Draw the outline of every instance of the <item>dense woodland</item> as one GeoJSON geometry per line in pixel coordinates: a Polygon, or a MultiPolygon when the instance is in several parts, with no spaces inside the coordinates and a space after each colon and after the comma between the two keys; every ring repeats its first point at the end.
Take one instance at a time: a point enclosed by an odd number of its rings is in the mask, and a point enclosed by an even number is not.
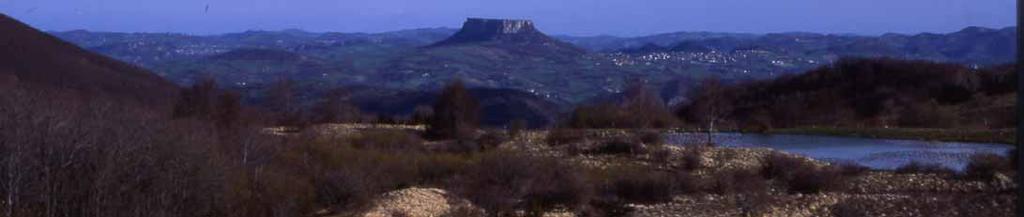
{"type": "Polygon", "coordinates": [[[672,127],[758,131],[787,128],[927,128],[984,130],[1015,128],[1014,99],[1016,76],[1011,65],[980,69],[972,69],[961,65],[889,59],[844,59],[832,64],[801,74],[783,76],[775,79],[740,82],[730,82],[711,78],[697,82],[686,91],[685,101],[674,107],[668,107],[640,82],[631,82],[619,103],[602,103],[579,106],[567,117],[564,126],[575,128],[668,128],[672,127]]]}
{"type": "Polygon", "coordinates": [[[678,115],[688,122],[702,126],[717,120],[724,128],[762,130],[774,128],[819,127],[887,128],[891,127],[922,128],[991,129],[1011,128],[1015,126],[1014,99],[1016,77],[1012,66],[1004,66],[982,69],[972,69],[960,65],[888,59],[844,59],[830,65],[798,75],[789,75],[771,80],[753,81],[729,86],[715,80],[705,80],[688,97],[690,101],[677,110],[678,115]]]}

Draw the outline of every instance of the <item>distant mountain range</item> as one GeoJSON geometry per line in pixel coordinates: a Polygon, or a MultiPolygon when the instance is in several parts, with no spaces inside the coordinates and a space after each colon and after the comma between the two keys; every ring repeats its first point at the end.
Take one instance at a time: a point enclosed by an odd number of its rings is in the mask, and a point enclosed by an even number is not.
{"type": "MultiPolygon", "coordinates": [[[[90,52],[30,27],[0,13],[0,30],[8,34],[0,35],[0,70],[0,89],[5,91],[18,90],[64,94],[77,99],[90,100],[100,99],[156,109],[160,112],[168,112],[181,90],[177,85],[141,68],[90,52]]],[[[530,93],[511,89],[475,88],[469,90],[481,104],[482,123],[489,126],[502,126],[515,120],[524,120],[531,127],[549,126],[555,122],[563,107],[530,93]]],[[[194,64],[218,67],[215,75],[202,75],[198,73],[193,77],[210,76],[224,76],[230,79],[251,79],[262,76],[273,77],[273,74],[241,73],[236,67],[246,67],[250,63],[264,63],[260,66],[283,68],[291,67],[297,74],[287,78],[297,79],[304,85],[317,78],[303,79],[299,74],[319,69],[302,68],[323,65],[323,59],[282,50],[258,48],[241,48],[196,59],[194,64]]],[[[391,89],[369,86],[345,86],[345,90],[350,94],[351,102],[365,111],[387,117],[408,117],[419,107],[430,107],[438,97],[434,90],[391,89]]],[[[307,103],[317,100],[318,91],[336,88],[336,86],[305,88],[295,96],[307,103]]],[[[247,96],[256,98],[249,101],[258,105],[266,83],[247,85],[240,88],[247,96]]],[[[291,37],[308,37],[301,33],[295,32],[291,37]]],[[[281,36],[271,33],[272,38],[281,36]]]]}
{"type": "Polygon", "coordinates": [[[886,34],[878,37],[847,35],[830,35],[807,33],[770,34],[754,37],[717,37],[701,39],[685,40],[667,46],[655,43],[648,43],[643,46],[626,48],[619,51],[631,53],[668,52],[732,52],[752,50],[770,52],[791,56],[805,56],[809,58],[831,56],[856,57],[883,57],[924,60],[965,64],[990,65],[1012,62],[1015,54],[1016,36],[1016,28],[991,29],[979,27],[969,27],[960,31],[947,34],[937,34],[927,33],[914,35],[886,34]]]}
{"type": "Polygon", "coordinates": [[[409,116],[416,107],[432,104],[438,87],[458,78],[470,85],[483,106],[485,124],[500,125],[518,119],[527,120],[531,126],[546,126],[555,122],[559,114],[580,103],[614,100],[627,80],[646,80],[669,103],[680,102],[687,89],[702,78],[713,76],[733,82],[774,77],[803,71],[831,63],[844,56],[889,57],[899,59],[918,59],[959,64],[969,67],[984,67],[1011,62],[1016,51],[1015,28],[991,29],[972,27],[955,33],[906,35],[888,34],[879,37],[798,33],[760,35],[717,33],[678,33],[632,38],[602,37],[552,37],[539,32],[530,21],[512,20],[469,19],[461,30],[443,28],[410,30],[382,33],[313,33],[296,30],[276,31],[258,31],[210,36],[144,33],[97,33],[84,31],[54,32],[52,37],[5,16],[0,16],[0,28],[9,34],[0,35],[0,84],[47,87],[78,91],[85,96],[100,96],[149,105],[167,105],[176,97],[179,85],[187,85],[204,78],[213,78],[224,86],[245,92],[258,104],[262,92],[273,80],[288,79],[297,81],[301,99],[311,101],[327,90],[344,87],[352,93],[353,103],[369,112],[389,116],[409,116]],[[115,60],[130,62],[149,70],[115,60]],[[79,44],[83,49],[60,39],[79,44]],[[88,51],[105,54],[112,59],[88,51]]]}
{"type": "Polygon", "coordinates": [[[556,38],[596,52],[612,52],[651,45],[664,46],[670,46],[685,41],[694,41],[721,38],[751,39],[756,38],[761,35],[744,33],[729,33],[707,32],[675,32],[636,37],[598,36],[579,36],[557,35],[556,38]]]}
{"type": "Polygon", "coordinates": [[[611,60],[568,43],[557,40],[542,33],[534,27],[531,22],[523,20],[506,20],[468,19],[461,30],[449,38],[434,44],[416,49],[393,60],[375,76],[380,81],[375,83],[397,88],[435,89],[452,80],[460,79],[470,86],[497,88],[507,88],[525,91],[557,101],[571,103],[608,92],[605,87],[617,87],[623,76],[628,74],[628,69],[617,68],[611,60]]]}
{"type": "Polygon", "coordinates": [[[711,76],[734,81],[771,78],[805,71],[834,62],[842,57],[888,57],[900,59],[913,59],[962,64],[971,67],[982,67],[1012,62],[1016,50],[1016,28],[991,29],[971,26],[955,33],[941,34],[926,33],[914,35],[888,34],[877,36],[838,35],[806,33],[750,34],[699,32],[681,32],[638,37],[595,36],[591,37],[547,36],[533,26],[532,22],[520,20],[469,19],[462,29],[439,28],[419,29],[380,33],[315,33],[298,30],[270,31],[252,31],[232,34],[201,36],[164,33],[102,33],[82,31],[56,32],[51,33],[93,51],[145,67],[179,84],[189,84],[200,78],[211,77],[223,84],[239,88],[255,87],[277,79],[286,78],[305,82],[308,89],[326,89],[342,86],[378,86],[392,89],[433,90],[454,79],[462,79],[471,87],[519,90],[538,96],[559,105],[571,105],[618,93],[627,79],[645,79],[667,99],[679,98],[677,93],[691,82],[711,76]]]}

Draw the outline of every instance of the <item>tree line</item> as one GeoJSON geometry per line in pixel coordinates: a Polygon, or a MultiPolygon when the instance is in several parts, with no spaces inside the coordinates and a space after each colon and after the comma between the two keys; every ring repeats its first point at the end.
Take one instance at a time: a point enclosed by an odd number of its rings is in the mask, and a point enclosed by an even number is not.
{"type": "Polygon", "coordinates": [[[677,109],[677,114],[686,121],[705,123],[719,122],[729,128],[738,129],[761,130],[774,128],[819,127],[883,128],[890,127],[921,128],[955,128],[990,129],[1011,128],[1015,126],[1012,97],[1015,92],[1016,75],[1010,65],[981,69],[972,69],[961,65],[889,59],[854,59],[840,59],[834,63],[802,74],[782,76],[776,79],[746,82],[733,85],[722,85],[720,81],[706,80],[690,95],[689,102],[677,109]]]}

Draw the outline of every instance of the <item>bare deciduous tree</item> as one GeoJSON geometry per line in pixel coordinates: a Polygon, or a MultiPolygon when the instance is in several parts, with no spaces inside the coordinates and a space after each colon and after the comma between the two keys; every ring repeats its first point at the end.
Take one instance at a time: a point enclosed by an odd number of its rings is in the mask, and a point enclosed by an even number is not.
{"type": "Polygon", "coordinates": [[[281,79],[271,85],[271,86],[267,91],[267,107],[271,113],[275,116],[278,125],[293,126],[301,126],[305,124],[305,122],[301,108],[299,104],[297,96],[294,90],[294,82],[287,79],[281,79]]]}
{"type": "Polygon", "coordinates": [[[479,124],[479,106],[476,100],[468,91],[461,81],[454,81],[442,90],[440,97],[434,106],[433,115],[430,119],[426,133],[428,137],[438,139],[468,139],[472,137],[479,124]]]}
{"type": "Polygon", "coordinates": [[[321,123],[354,122],[361,119],[361,113],[358,108],[352,105],[349,101],[350,94],[346,90],[339,88],[328,91],[322,96],[320,100],[313,109],[315,113],[315,121],[321,123]]]}
{"type": "Polygon", "coordinates": [[[634,80],[628,83],[624,93],[625,95],[623,108],[634,118],[635,122],[634,127],[641,128],[665,128],[675,126],[678,122],[672,112],[670,112],[665,103],[656,93],[650,90],[643,80],[634,80]]]}
{"type": "Polygon", "coordinates": [[[690,92],[690,96],[691,104],[688,108],[687,115],[703,124],[707,134],[707,140],[708,144],[713,144],[713,134],[715,130],[715,125],[727,115],[731,113],[734,108],[730,97],[724,85],[717,79],[706,79],[695,90],[690,92]]]}
{"type": "Polygon", "coordinates": [[[197,118],[204,119],[209,118],[213,113],[214,102],[217,90],[217,83],[212,79],[204,79],[194,84],[192,87],[182,90],[178,101],[175,105],[173,116],[175,118],[197,118]]]}

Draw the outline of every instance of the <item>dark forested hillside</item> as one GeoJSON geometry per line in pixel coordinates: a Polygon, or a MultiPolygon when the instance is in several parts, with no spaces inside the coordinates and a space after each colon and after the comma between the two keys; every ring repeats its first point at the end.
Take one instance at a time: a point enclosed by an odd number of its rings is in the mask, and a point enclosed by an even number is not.
{"type": "MultiPolygon", "coordinates": [[[[51,33],[92,51],[145,67],[180,85],[189,85],[197,79],[211,77],[228,88],[250,88],[255,85],[265,85],[281,78],[313,83],[330,88],[355,85],[397,88],[438,89],[446,82],[460,78],[470,87],[513,89],[560,101],[584,102],[591,98],[620,92],[626,80],[636,78],[648,80],[653,88],[671,87],[682,81],[694,81],[709,77],[720,78],[729,82],[773,78],[786,74],[801,73],[846,57],[884,57],[954,63],[980,68],[1006,63],[1013,59],[1016,27],[997,29],[973,27],[950,33],[892,34],[873,36],[805,33],[740,34],[734,33],[682,32],[636,37],[597,36],[593,37],[548,36],[525,20],[502,20],[472,19],[466,29],[434,28],[378,33],[321,33],[298,30],[252,31],[219,35],[191,35],[167,33],[119,33],[76,31],[51,33]]],[[[665,95],[666,100],[680,95],[665,95]]]]}
{"type": "Polygon", "coordinates": [[[681,40],[669,45],[652,43],[632,46],[619,50],[626,53],[643,54],[658,52],[708,53],[712,51],[722,53],[753,50],[772,53],[779,56],[801,57],[811,59],[817,59],[853,56],[858,57],[884,57],[925,60],[966,64],[989,65],[1010,63],[1015,55],[1016,27],[993,29],[981,27],[968,27],[959,31],[945,34],[925,33],[910,35],[892,33],[879,36],[841,35],[809,33],[780,33],[761,35],[754,37],[724,36],[681,40]]]}
{"type": "Polygon", "coordinates": [[[35,29],[4,15],[0,14],[0,46],[0,76],[5,76],[12,83],[22,83],[26,85],[37,85],[52,88],[69,89],[84,93],[83,96],[105,96],[128,102],[159,106],[171,104],[178,89],[176,85],[143,69],[100,55],[86,51],[35,29]]]}
{"type": "Polygon", "coordinates": [[[556,100],[578,102],[590,97],[608,93],[607,87],[621,87],[622,79],[629,76],[630,70],[617,67],[610,59],[590,53],[569,43],[559,41],[546,35],[535,28],[531,21],[520,20],[478,19],[472,18],[467,20],[461,30],[449,38],[435,44],[405,54],[389,62],[372,81],[390,87],[396,87],[426,89],[436,89],[448,81],[457,79],[462,80],[469,86],[478,87],[520,90],[556,100]]]}
{"type": "MultiPolygon", "coordinates": [[[[481,125],[493,127],[503,127],[517,120],[525,121],[527,126],[536,128],[553,125],[566,106],[525,92],[509,89],[472,88],[468,90],[471,95],[479,101],[481,117],[481,125]]],[[[390,89],[351,87],[351,102],[365,112],[384,117],[410,117],[415,116],[417,112],[424,112],[422,108],[431,106],[437,99],[438,95],[435,91],[414,91],[390,89]]]]}
{"type": "Polygon", "coordinates": [[[680,109],[680,114],[690,120],[698,120],[711,114],[704,109],[713,107],[724,115],[723,120],[735,127],[746,128],[780,128],[818,126],[831,127],[904,127],[927,128],[1007,128],[1013,126],[1013,109],[1014,77],[1011,65],[977,70],[959,65],[888,59],[844,59],[832,64],[798,75],[784,76],[776,79],[751,82],[731,86],[723,85],[707,85],[715,82],[707,82],[692,93],[691,101],[680,109]]]}

